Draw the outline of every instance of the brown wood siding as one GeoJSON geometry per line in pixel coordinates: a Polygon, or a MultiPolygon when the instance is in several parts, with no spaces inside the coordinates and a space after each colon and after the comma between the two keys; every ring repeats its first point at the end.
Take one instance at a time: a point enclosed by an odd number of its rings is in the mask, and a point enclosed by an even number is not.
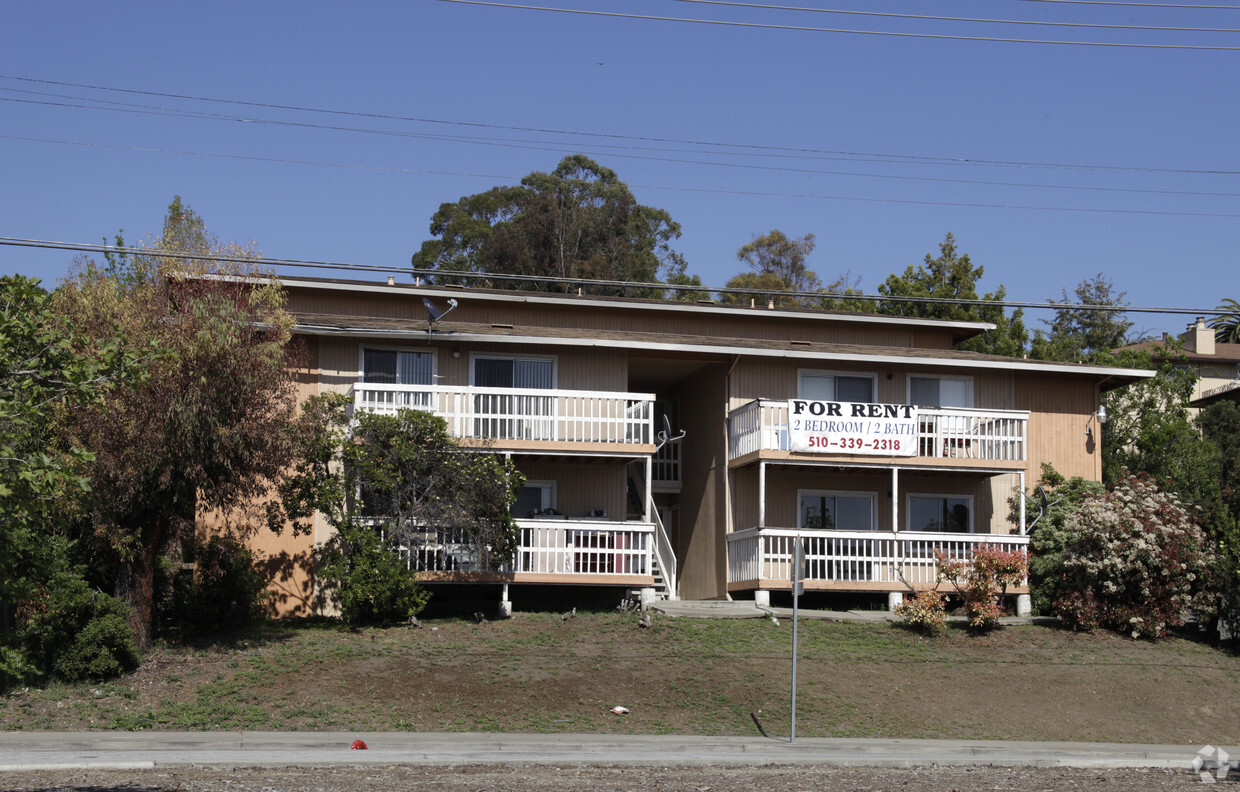
{"type": "Polygon", "coordinates": [[[1027,488],[1032,490],[1040,475],[1042,463],[1052,463],[1057,471],[1065,477],[1079,476],[1096,481],[1101,479],[1101,449],[1095,420],[1093,440],[1085,437],[1086,424],[1098,402],[1098,387],[1089,377],[1051,376],[1023,373],[1016,376],[1016,407],[1031,411],[1028,426],[1029,447],[1027,488]]]}
{"type": "MultiPolygon", "coordinates": [[[[456,298],[460,305],[452,312],[451,321],[523,326],[602,330],[639,330],[679,335],[796,340],[819,342],[947,349],[952,347],[952,329],[851,321],[848,316],[799,318],[760,308],[718,314],[618,307],[614,304],[553,306],[509,301],[488,300],[486,296],[463,290],[456,298]]],[[[412,327],[425,327],[427,316],[418,290],[401,289],[393,294],[291,288],[287,290],[289,310],[295,312],[378,317],[409,320],[412,327]]],[[[447,297],[438,294],[432,298],[440,308],[445,310],[447,297]]]]}
{"type": "Polygon", "coordinates": [[[680,592],[683,599],[722,599],[726,594],[727,462],[724,414],[726,365],[709,365],[683,384],[680,396],[682,405],[693,405],[692,409],[681,409],[681,425],[687,431],[682,446],[682,480],[679,536],[676,550],[680,571],[680,592]]]}
{"type": "Polygon", "coordinates": [[[825,362],[817,365],[812,361],[803,361],[750,357],[741,360],[733,374],[730,406],[734,409],[757,398],[783,400],[797,397],[799,373],[804,370],[874,376],[877,401],[890,404],[907,404],[909,378],[915,376],[966,376],[972,379],[974,407],[978,409],[1015,409],[1014,373],[1009,371],[974,370],[895,365],[888,363],[861,364],[825,362]]]}
{"type": "MultiPolygon", "coordinates": [[[[605,510],[609,521],[622,521],[626,519],[626,481],[625,466],[621,464],[527,463],[517,459],[516,464],[529,481],[554,481],[556,485],[554,508],[570,518],[588,517],[591,510],[605,510]]],[[[528,515],[516,515],[521,519],[528,515]]]]}

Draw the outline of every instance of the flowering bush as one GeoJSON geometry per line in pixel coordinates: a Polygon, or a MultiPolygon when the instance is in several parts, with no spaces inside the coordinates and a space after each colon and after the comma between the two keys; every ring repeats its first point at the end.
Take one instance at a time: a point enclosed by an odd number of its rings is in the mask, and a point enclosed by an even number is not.
{"type": "Polygon", "coordinates": [[[1054,609],[1067,626],[1086,630],[1101,626],[1136,637],[1158,638],[1164,635],[1168,626],[1180,626],[1191,611],[1207,612],[1206,584],[1214,556],[1195,518],[1173,494],[1161,492],[1148,477],[1130,476],[1122,480],[1108,493],[1087,498],[1067,523],[1071,534],[1063,549],[1063,592],[1054,609]]]}
{"type": "Polygon", "coordinates": [[[943,595],[935,590],[924,590],[895,607],[894,614],[912,629],[928,634],[936,634],[944,629],[945,611],[943,595]]]}
{"type": "Polygon", "coordinates": [[[935,551],[939,580],[950,582],[963,600],[969,626],[976,630],[994,629],[1003,613],[1000,601],[1008,586],[1018,585],[1026,578],[1028,571],[1028,556],[1025,550],[1006,550],[996,545],[979,545],[969,559],[957,559],[940,550],[935,551]]]}

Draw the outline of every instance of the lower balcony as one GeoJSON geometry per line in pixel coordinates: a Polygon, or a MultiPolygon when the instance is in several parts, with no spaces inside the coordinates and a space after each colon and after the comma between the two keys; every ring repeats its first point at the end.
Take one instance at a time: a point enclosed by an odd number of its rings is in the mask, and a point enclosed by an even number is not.
{"type": "MultiPolygon", "coordinates": [[[[1029,537],[1020,535],[911,532],[841,531],[753,528],[728,535],[728,590],[774,590],[791,588],[793,558],[797,539],[804,540],[806,563],[803,580],[806,590],[896,592],[934,588],[937,582],[936,549],[956,558],[968,558],[979,545],[997,545],[1007,550],[1028,548],[1029,537]]],[[[1023,584],[1009,593],[1027,593],[1027,585],[1023,584]]]]}
{"type": "Polygon", "coordinates": [[[488,571],[480,561],[476,548],[460,534],[451,530],[429,530],[413,537],[415,541],[402,545],[399,550],[409,569],[417,572],[420,580],[450,582],[568,583],[594,585],[652,586],[654,582],[654,525],[649,523],[552,518],[517,520],[521,535],[513,563],[488,571]]]}

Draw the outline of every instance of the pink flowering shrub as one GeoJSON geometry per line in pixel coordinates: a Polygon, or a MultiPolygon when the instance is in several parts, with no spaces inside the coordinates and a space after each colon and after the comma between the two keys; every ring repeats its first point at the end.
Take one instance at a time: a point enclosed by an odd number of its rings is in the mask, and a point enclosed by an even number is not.
{"type": "Polygon", "coordinates": [[[974,549],[971,559],[955,559],[939,549],[935,551],[939,580],[950,582],[964,601],[965,612],[970,628],[981,631],[994,629],[1003,613],[1000,602],[1008,587],[1017,585],[1024,581],[1028,572],[1028,555],[1024,549],[1008,550],[996,545],[981,545],[974,549]]]}
{"type": "Polygon", "coordinates": [[[905,624],[916,631],[931,635],[939,633],[943,630],[945,621],[944,597],[936,590],[923,590],[895,607],[894,613],[905,624]]]}
{"type": "Polygon", "coordinates": [[[1146,476],[1128,476],[1107,493],[1086,498],[1065,525],[1069,535],[1062,554],[1064,582],[1054,610],[1068,627],[1087,630],[1100,626],[1136,637],[1161,638],[1169,626],[1181,626],[1192,611],[1208,613],[1207,580],[1214,556],[1194,516],[1170,493],[1163,492],[1146,476]]]}

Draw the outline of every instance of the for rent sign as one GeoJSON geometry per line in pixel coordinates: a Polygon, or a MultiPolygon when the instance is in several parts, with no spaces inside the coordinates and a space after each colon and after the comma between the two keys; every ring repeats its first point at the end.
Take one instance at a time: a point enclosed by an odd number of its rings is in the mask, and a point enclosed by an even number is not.
{"type": "Polygon", "coordinates": [[[794,399],[789,401],[789,428],[790,450],[799,452],[859,454],[890,456],[915,456],[917,447],[917,411],[914,406],[885,404],[821,401],[794,399]]]}

